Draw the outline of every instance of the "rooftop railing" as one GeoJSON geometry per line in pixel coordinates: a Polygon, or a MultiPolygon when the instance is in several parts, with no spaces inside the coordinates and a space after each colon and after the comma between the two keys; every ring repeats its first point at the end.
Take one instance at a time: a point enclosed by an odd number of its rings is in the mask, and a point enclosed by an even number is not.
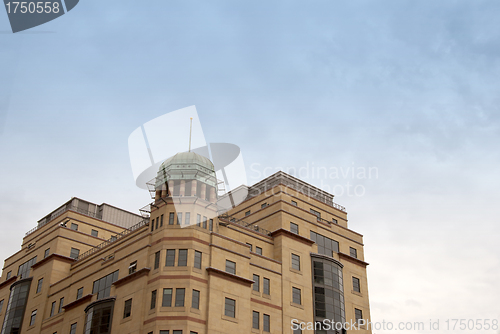
{"type": "Polygon", "coordinates": [[[219,215],[219,219],[225,220],[228,222],[236,224],[248,229],[250,229],[259,233],[270,236],[271,231],[265,229],[256,225],[252,225],[255,223],[248,223],[242,220],[233,217],[226,214],[224,214],[220,216],[219,215]]]}
{"type": "Polygon", "coordinates": [[[119,240],[137,230],[144,226],[149,225],[149,220],[147,219],[143,219],[142,221],[135,225],[134,225],[128,229],[126,229],[120,233],[113,236],[107,240],[98,245],[79,255],[76,259],[78,261],[95,253],[99,251],[105,247],[119,240]]]}

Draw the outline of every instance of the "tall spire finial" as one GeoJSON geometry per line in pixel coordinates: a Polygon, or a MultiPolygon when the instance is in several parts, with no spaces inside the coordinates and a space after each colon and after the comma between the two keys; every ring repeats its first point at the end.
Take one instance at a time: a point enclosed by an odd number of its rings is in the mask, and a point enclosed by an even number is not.
{"type": "Polygon", "coordinates": [[[191,142],[192,126],[192,122],[193,118],[191,116],[190,121],[190,128],[189,143],[189,153],[191,150],[191,142]]]}

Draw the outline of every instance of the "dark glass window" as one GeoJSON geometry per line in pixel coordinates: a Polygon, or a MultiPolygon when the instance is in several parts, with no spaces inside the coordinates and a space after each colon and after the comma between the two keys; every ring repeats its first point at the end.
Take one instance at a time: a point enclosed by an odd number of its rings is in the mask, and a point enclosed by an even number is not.
{"type": "MultiPolygon", "coordinates": [[[[299,328],[301,327],[298,328],[293,330],[293,334],[302,334],[302,330],[299,328]]],[[[298,324],[299,326],[301,325],[299,324],[298,324]]]]}
{"type": "Polygon", "coordinates": [[[188,250],[186,249],[179,249],[178,266],[187,266],[187,262],[188,250]]]}
{"type": "Polygon", "coordinates": [[[97,294],[97,299],[100,299],[105,298],[110,296],[111,284],[118,280],[118,278],[119,270],[116,270],[116,271],[101,278],[101,279],[94,281],[92,294],[97,294]]]}
{"type": "Polygon", "coordinates": [[[293,303],[300,304],[301,304],[301,289],[300,289],[293,287],[292,288],[292,299],[293,303]]]}
{"type": "Polygon", "coordinates": [[[333,253],[338,253],[339,251],[339,244],[337,241],[311,231],[310,234],[310,238],[317,243],[318,249],[318,253],[324,255],[331,256],[329,257],[333,256],[333,253]]]}
{"type": "Polygon", "coordinates": [[[245,211],[245,216],[249,216],[251,213],[251,212],[249,209],[246,213],[245,211]]]}
{"type": "Polygon", "coordinates": [[[165,288],[163,289],[162,306],[165,307],[171,307],[172,305],[172,289],[170,288],[165,288]]]}
{"type": "Polygon", "coordinates": [[[203,229],[206,229],[207,227],[207,217],[203,216],[202,225],[203,229]]]}
{"type": "Polygon", "coordinates": [[[253,286],[253,290],[256,291],[260,291],[259,282],[260,284],[260,277],[257,275],[253,274],[253,282],[254,280],[253,286]]]}
{"type": "Polygon", "coordinates": [[[263,331],[266,332],[270,332],[270,316],[266,314],[264,314],[263,317],[263,331]]]}
{"type": "Polygon", "coordinates": [[[83,294],[83,287],[79,288],[77,291],[77,295],[76,299],[78,299],[82,298],[83,294]]]}
{"type": "Polygon", "coordinates": [[[290,230],[292,233],[299,234],[299,226],[296,224],[291,222],[290,225],[290,230]]]}
{"type": "Polygon", "coordinates": [[[338,224],[338,221],[334,218],[332,218],[332,221],[334,224],[338,224]]]}
{"type": "Polygon", "coordinates": [[[52,302],[51,306],[50,317],[51,317],[55,314],[56,302],[55,300],[54,302],[52,302]]]}
{"type": "Polygon", "coordinates": [[[262,255],[262,248],[257,246],[255,248],[256,251],[255,252],[260,255],[262,255]]]}
{"type": "Polygon", "coordinates": [[[158,269],[159,268],[160,260],[160,251],[159,251],[155,253],[154,265],[154,269],[158,269]]]}
{"type": "MultiPolygon", "coordinates": [[[[107,334],[111,333],[111,325],[114,305],[114,301],[108,301],[104,303],[98,303],[91,307],[86,309],[86,313],[84,334],[107,334]]],[[[76,325],[75,328],[76,331],[76,325]]]]}
{"type": "Polygon", "coordinates": [[[149,231],[153,232],[154,230],[154,218],[151,222],[151,230],[149,231]]]}
{"type": "Polygon", "coordinates": [[[292,200],[291,199],[291,204],[295,206],[299,205],[298,204],[296,201],[292,200]]]}
{"type": "Polygon", "coordinates": [[[129,274],[131,274],[135,272],[136,272],[137,266],[137,261],[133,261],[135,262],[130,263],[129,268],[129,274]]]}
{"type": "Polygon", "coordinates": [[[37,293],[41,292],[42,287],[43,283],[43,278],[40,278],[38,281],[36,292],[37,293]]]}
{"type": "Polygon", "coordinates": [[[4,302],[4,300],[3,298],[0,302],[0,313],[2,311],[4,302]]]}
{"type": "Polygon", "coordinates": [[[267,278],[263,278],[263,293],[267,295],[270,295],[270,280],[267,278]]]}
{"type": "Polygon", "coordinates": [[[10,272],[7,272],[6,280],[10,279],[12,272],[13,271],[8,271],[10,272]]]}
{"type": "Polygon", "coordinates": [[[182,330],[173,330],[173,334],[182,334],[182,330]]]}
{"type": "Polygon", "coordinates": [[[98,237],[98,231],[94,229],[91,230],[91,235],[95,237],[98,237]]]}
{"type": "Polygon", "coordinates": [[[175,249],[168,249],[167,251],[166,262],[166,266],[175,266],[175,249]]]}
{"type": "Polygon", "coordinates": [[[200,269],[201,269],[202,259],[202,252],[196,251],[195,251],[194,263],[194,267],[200,269]]]}
{"type": "Polygon", "coordinates": [[[263,203],[262,205],[261,203],[261,209],[265,208],[266,206],[267,208],[267,203],[263,203]]]}
{"type": "Polygon", "coordinates": [[[190,212],[186,212],[185,215],[185,225],[190,225],[190,212]]]}
{"type": "Polygon", "coordinates": [[[199,214],[197,214],[197,221],[196,223],[199,228],[201,225],[201,215],[199,214]]]}
{"type": "Polygon", "coordinates": [[[20,265],[18,269],[18,274],[17,276],[21,279],[30,277],[29,276],[30,270],[33,264],[34,265],[36,262],[37,258],[35,255],[35,257],[20,265]]]}
{"type": "Polygon", "coordinates": [[[225,315],[229,317],[235,318],[235,307],[236,301],[232,299],[226,297],[225,300],[225,315]]]}
{"type": "Polygon", "coordinates": [[[77,259],[79,255],[80,251],[80,250],[75,248],[71,248],[70,253],[70,257],[74,259],[77,259]]]}
{"type": "Polygon", "coordinates": [[[213,219],[210,219],[209,222],[209,230],[212,231],[213,231],[213,219]]]}
{"type": "Polygon", "coordinates": [[[157,217],[156,220],[155,228],[158,229],[159,227],[159,217],[157,217]]]}
{"type": "Polygon", "coordinates": [[[353,282],[353,290],[357,292],[360,292],[360,283],[359,278],[353,277],[352,276],[353,282]]]}
{"type": "Polygon", "coordinates": [[[185,289],[183,288],[177,288],[176,290],[175,303],[175,307],[182,307],[184,306],[185,294],[185,289]]]}
{"type": "Polygon", "coordinates": [[[77,324],[78,323],[74,323],[72,324],[71,325],[70,330],[70,334],[76,334],[77,324]]]}
{"type": "Polygon", "coordinates": [[[253,311],[252,322],[252,328],[257,329],[259,329],[259,325],[260,319],[259,319],[260,317],[259,312],[253,311]]]}
{"type": "Polygon", "coordinates": [[[191,307],[195,309],[199,309],[200,293],[201,292],[197,290],[193,290],[192,293],[192,305],[191,307]]]}
{"type": "Polygon", "coordinates": [[[232,261],[228,260],[226,260],[226,269],[225,271],[232,274],[236,274],[236,263],[232,261]]]}
{"type": "Polygon", "coordinates": [[[355,316],[356,324],[359,320],[363,319],[362,310],[355,308],[355,316]]]}
{"type": "Polygon", "coordinates": [[[177,213],[177,225],[181,225],[182,223],[182,213],[177,213]]]}
{"type": "Polygon", "coordinates": [[[169,334],[169,330],[161,330],[160,329],[159,334],[169,334]]]}
{"type": "Polygon", "coordinates": [[[296,270],[300,270],[300,256],[295,254],[292,254],[292,268],[296,270]]]}
{"type": "Polygon", "coordinates": [[[71,229],[77,231],[78,231],[78,225],[74,223],[71,223],[71,229]]]}
{"type": "Polygon", "coordinates": [[[64,304],[64,297],[63,297],[61,298],[60,298],[59,302],[58,313],[62,312],[64,304]]]}
{"type": "Polygon", "coordinates": [[[173,225],[174,224],[174,220],[175,214],[174,212],[170,212],[169,215],[169,225],[173,225]]]}
{"type": "Polygon", "coordinates": [[[325,319],[331,319],[335,322],[345,322],[345,311],[343,291],[342,266],[332,260],[322,259],[313,257],[313,289],[315,319],[313,320],[320,322],[325,319]]]}
{"type": "Polygon", "coordinates": [[[164,216],[163,213],[160,217],[160,227],[164,226],[163,225],[164,216]]]}
{"type": "Polygon", "coordinates": [[[29,325],[32,326],[34,325],[36,319],[37,311],[38,310],[33,310],[35,311],[32,311],[30,319],[30,321],[29,325]]]}
{"type": "Polygon", "coordinates": [[[245,244],[248,245],[250,249],[250,251],[253,251],[253,247],[252,244],[248,243],[245,244]]]}
{"type": "Polygon", "coordinates": [[[126,318],[131,316],[132,300],[133,299],[129,299],[125,301],[124,306],[124,311],[123,318],[126,318]]]}
{"type": "Polygon", "coordinates": [[[350,256],[356,258],[357,258],[357,250],[355,248],[351,247],[350,248],[350,256]]]}
{"type": "Polygon", "coordinates": [[[45,250],[44,254],[44,258],[48,257],[50,254],[50,248],[49,248],[45,250]]]}
{"type": "Polygon", "coordinates": [[[26,280],[24,281],[18,281],[12,285],[7,305],[3,324],[2,333],[21,333],[21,327],[24,314],[31,284],[31,280],[26,280]]]}
{"type": "Polygon", "coordinates": [[[151,296],[150,309],[154,309],[156,306],[157,290],[153,290],[151,294],[151,296]]]}

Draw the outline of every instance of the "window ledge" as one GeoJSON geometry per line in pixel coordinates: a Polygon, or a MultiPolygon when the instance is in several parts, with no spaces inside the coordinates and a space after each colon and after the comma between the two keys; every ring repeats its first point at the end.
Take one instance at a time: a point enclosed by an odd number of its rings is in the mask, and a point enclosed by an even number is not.
{"type": "Polygon", "coordinates": [[[199,309],[191,308],[190,307],[190,312],[197,314],[201,314],[201,311],[199,309]]]}
{"type": "Polygon", "coordinates": [[[260,296],[260,291],[252,290],[252,294],[255,295],[260,296]]]}
{"type": "Polygon", "coordinates": [[[351,293],[353,293],[354,294],[362,297],[363,296],[362,293],[352,290],[351,289],[351,293]]]}
{"type": "Polygon", "coordinates": [[[294,273],[302,275],[302,271],[300,270],[295,269],[291,267],[290,266],[290,271],[294,272],[294,273]]]}
{"type": "Polygon", "coordinates": [[[271,298],[270,294],[264,294],[263,292],[262,297],[267,299],[271,299],[271,298]]]}
{"type": "Polygon", "coordinates": [[[290,305],[297,308],[304,309],[304,306],[303,305],[292,302],[291,301],[290,305]]]}
{"type": "Polygon", "coordinates": [[[132,316],[129,316],[129,317],[122,319],[121,318],[120,324],[126,323],[132,320],[132,316]]]}
{"type": "Polygon", "coordinates": [[[238,323],[238,320],[236,318],[225,316],[227,315],[223,315],[221,316],[222,320],[224,320],[229,321],[234,323],[238,323]]]}

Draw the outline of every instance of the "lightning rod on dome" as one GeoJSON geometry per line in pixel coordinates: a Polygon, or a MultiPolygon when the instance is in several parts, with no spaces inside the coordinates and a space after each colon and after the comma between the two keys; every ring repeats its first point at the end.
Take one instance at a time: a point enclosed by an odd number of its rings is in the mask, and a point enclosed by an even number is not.
{"type": "Polygon", "coordinates": [[[191,149],[191,143],[192,127],[192,122],[193,118],[191,116],[190,121],[190,128],[189,143],[189,153],[191,149]]]}

